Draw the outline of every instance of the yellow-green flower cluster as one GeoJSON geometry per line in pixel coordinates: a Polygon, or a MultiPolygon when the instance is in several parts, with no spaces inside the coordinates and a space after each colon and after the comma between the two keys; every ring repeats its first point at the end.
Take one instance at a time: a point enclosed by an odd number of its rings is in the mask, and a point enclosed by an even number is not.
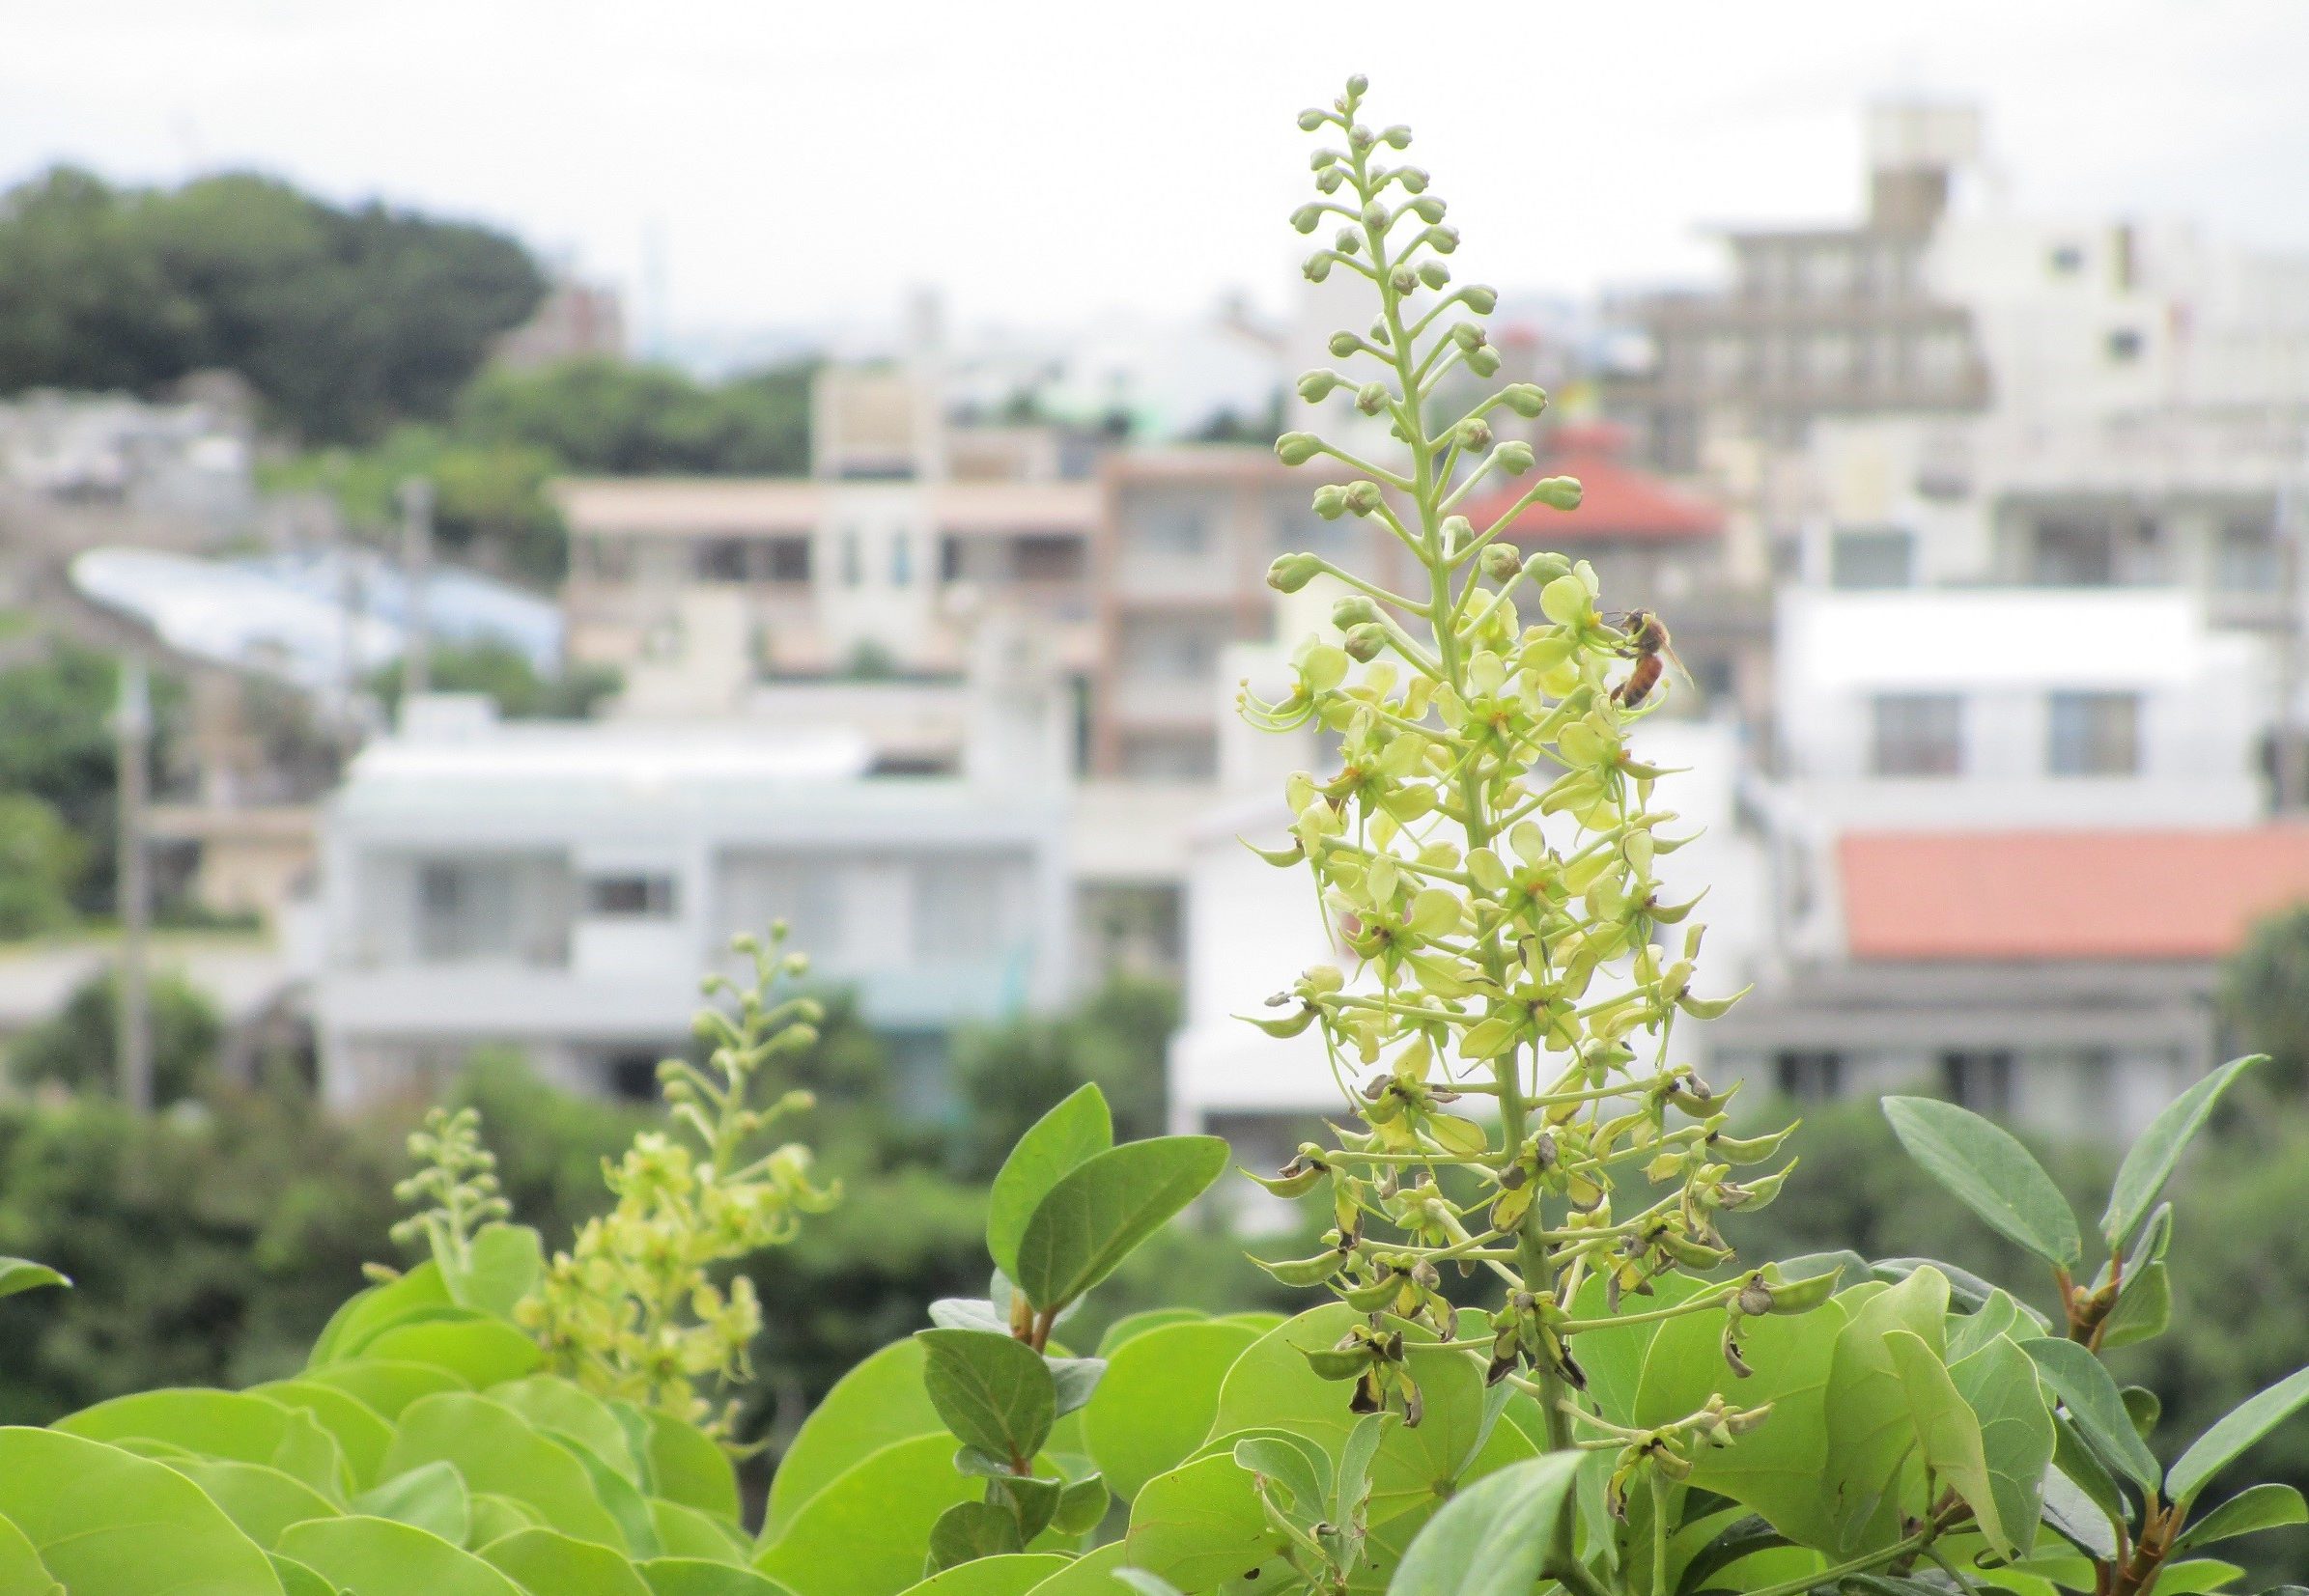
{"type": "Polygon", "coordinates": [[[407,1150],[421,1165],[415,1173],[395,1185],[394,1195],[401,1203],[425,1203],[425,1208],[393,1225],[389,1233],[394,1242],[407,1246],[422,1240],[444,1272],[456,1273],[471,1263],[471,1239],[483,1226],[508,1217],[511,1209],[501,1193],[495,1171],[495,1157],[481,1143],[479,1111],[469,1106],[453,1111],[439,1107],[430,1109],[421,1127],[408,1137],[407,1150]]]}
{"type": "Polygon", "coordinates": [[[546,1346],[550,1366],[601,1394],[627,1398],[722,1432],[731,1414],[699,1390],[720,1391],[750,1377],[747,1351],[761,1327],[761,1306],[746,1276],[718,1280],[716,1267],[794,1239],[803,1214],[824,1211],[837,1193],[811,1184],[809,1151],[795,1143],[756,1152],[759,1134],[785,1114],[812,1106],[809,1094],[793,1090],[759,1107],[751,1102],[755,1080],[776,1057],[812,1045],[822,1014],[816,1001],[801,995],[770,1002],[775,980],[806,973],[804,957],[778,951],[786,931],[780,924],[766,943],[746,937],[735,945],[753,965],[753,980],[744,989],[718,975],[707,980],[708,994],[734,999],[735,1014],[717,1004],[701,1010],[695,1027],[712,1048],[705,1068],[675,1058],[659,1066],[675,1131],[643,1133],[605,1176],[617,1201],[609,1213],[585,1223],[569,1251],[556,1254],[517,1316],[546,1346]]]}
{"type": "MultiPolygon", "coordinates": [[[[1481,324],[1493,292],[1451,284],[1442,258],[1458,243],[1422,171],[1381,160],[1410,143],[1409,129],[1364,125],[1360,77],[1332,107],[1303,113],[1301,126],[1335,139],[1312,158],[1320,198],[1293,217],[1302,233],[1338,219],[1336,241],[1307,261],[1310,279],[1348,269],[1373,284],[1380,314],[1365,331],[1337,333],[1330,352],[1358,370],[1318,369],[1299,383],[1310,404],[1339,391],[1401,447],[1391,465],[1303,430],[1278,440],[1285,462],[1331,462],[1315,513],[1375,519],[1405,547],[1425,581],[1397,593],[1310,552],[1282,555],[1269,580],[1286,593],[1326,578],[1344,591],[1332,614],[1339,641],[1309,640],[1296,652],[1291,688],[1276,703],[1243,695],[1245,715],[1271,729],[1318,724],[1338,739],[1338,770],[1289,778],[1290,842],[1262,855],[1314,874],[1328,933],[1355,975],[1320,964],[1269,1000],[1268,1031],[1318,1030],[1360,1121],[1329,1146],[1309,1143],[1269,1186],[1289,1195],[1328,1187],[1337,1222],[1322,1255],[1270,1267],[1286,1280],[1326,1283],[1356,1306],[1426,1322],[1448,1341],[1459,1331],[1440,1272],[1489,1269],[1508,1289],[1488,1339],[1493,1377],[1530,1386],[1561,1427],[1564,1393],[1584,1383],[1575,1356],[1582,1286],[1599,1279],[1610,1309],[1670,1273],[1707,1274],[1731,1260],[1716,1217],[1770,1199],[1782,1176],[1740,1172],[1775,1154],[1780,1137],[1729,1137],[1720,1101],[1675,1054],[1678,1017],[1711,1018],[1730,1004],[1694,989],[1702,929],[1661,886],[1656,862],[1691,839],[1653,799],[1664,771],[1630,749],[1631,734],[1666,698],[1667,629],[1647,610],[1607,617],[1591,565],[1516,549],[1505,534],[1532,506],[1577,507],[1577,482],[1544,478],[1476,524],[1460,512],[1476,487],[1531,471],[1532,445],[1494,434],[1493,415],[1539,416],[1547,396],[1526,382],[1468,395],[1500,366],[1481,324]]],[[[1677,1312],[1725,1304],[1736,1279],[1680,1301],[1677,1312]]],[[[1333,1361],[1382,1367],[1360,1343],[1333,1361]]]]}

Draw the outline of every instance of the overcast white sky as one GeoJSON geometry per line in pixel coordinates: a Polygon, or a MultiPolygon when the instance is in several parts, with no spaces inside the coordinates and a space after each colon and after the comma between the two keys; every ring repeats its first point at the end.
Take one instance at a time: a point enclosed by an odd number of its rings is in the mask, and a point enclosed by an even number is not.
{"type": "Polygon", "coordinates": [[[158,180],[224,166],[260,166],[337,197],[376,197],[494,220],[586,272],[638,291],[648,231],[662,238],[670,319],[680,328],[786,326],[887,316],[912,283],[942,284],[957,320],[1062,323],[1112,307],[1184,313],[1235,286],[1279,306],[1303,245],[1281,221],[1305,189],[1307,139],[1290,119],[1357,69],[1373,76],[1375,120],[1408,122],[1468,238],[1465,270],[1506,286],[1568,291],[1706,272],[1708,221],[1839,218],[1858,205],[1861,105],[1886,92],[1973,97],[1987,109],[1990,153],[2014,204],[2041,211],[2178,214],[2267,245],[2309,250],[2309,5],[2296,0],[1452,0],[1447,4],[1217,0],[0,0],[0,182],[69,157],[119,179],[158,180]]]}

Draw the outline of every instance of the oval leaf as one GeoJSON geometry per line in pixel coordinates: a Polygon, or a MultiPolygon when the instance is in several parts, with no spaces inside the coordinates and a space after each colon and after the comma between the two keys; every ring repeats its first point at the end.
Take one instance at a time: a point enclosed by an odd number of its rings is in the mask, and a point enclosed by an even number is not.
{"type": "Polygon", "coordinates": [[[1015,1279],[1035,1306],[1048,1312],[1074,1301],[1109,1274],[1129,1253],[1206,1190],[1227,1163],[1228,1148],[1223,1138],[1176,1135],[1128,1143],[1092,1157],[1056,1182],[1036,1207],[1020,1241],[1015,1279]]]}
{"type": "Polygon", "coordinates": [[[2309,1368],[2305,1368],[2244,1402],[2211,1426],[2174,1465],[2169,1474],[2167,1495],[2174,1502],[2188,1503],[2215,1474],[2309,1400],[2309,1368]]]}
{"type": "Polygon", "coordinates": [[[996,1175],[990,1190],[986,1233],[990,1255],[1005,1274],[1016,1276],[1018,1246],[1030,1218],[1052,1187],[1084,1162],[1113,1146],[1111,1113],[1101,1089],[1087,1083],[1058,1103],[1021,1136],[996,1175]]]}
{"type": "Polygon", "coordinates": [[[2113,1182],[2110,1201],[2099,1225],[2113,1254],[2125,1250],[2135,1229],[2147,1216],[2189,1142],[2210,1115],[2222,1095],[2245,1070],[2266,1061],[2266,1054],[2237,1059],[2205,1077],[2161,1110],[2128,1151],[2113,1182]]]}
{"type": "Polygon", "coordinates": [[[2162,1470],[2133,1425],[2118,1386],[2098,1358],[2082,1345],[2067,1339],[2035,1338],[2022,1345],[2048,1387],[2059,1397],[2083,1434],[2145,1491],[2154,1491],[2161,1484],[2162,1470]]]}
{"type": "Polygon", "coordinates": [[[166,1466],[97,1442],[52,1431],[0,1428],[0,1482],[6,1482],[6,1518],[32,1547],[49,1575],[71,1592],[160,1590],[190,1596],[280,1596],[280,1585],[268,1557],[195,1483],[166,1466]]]}
{"type": "Polygon", "coordinates": [[[2001,1234],[2044,1260],[2071,1270],[2082,1261],[2081,1239],[2072,1212],[2043,1169],[2019,1141],[1998,1126],[1956,1105],[1930,1099],[1890,1096],[1883,1101],[1883,1111],[1905,1149],[1937,1181],[2001,1234]]]}
{"type": "Polygon", "coordinates": [[[490,1564],[425,1530],[384,1519],[357,1516],[309,1522],[293,1526],[282,1535],[281,1554],[310,1568],[350,1596],[401,1596],[408,1591],[423,1591],[428,1596],[527,1596],[521,1587],[490,1564]]]}
{"type": "Polygon", "coordinates": [[[972,1330],[938,1329],[916,1332],[928,1356],[922,1378],[932,1403],[950,1431],[967,1444],[1023,1469],[1047,1440],[1056,1415],[1056,1394],[1053,1377],[1041,1355],[1009,1336],[972,1330]]]}
{"type": "Polygon", "coordinates": [[[1531,1590],[1554,1546],[1553,1534],[1562,1501],[1572,1487],[1578,1457],[1565,1453],[1526,1460],[1487,1476],[1454,1496],[1414,1538],[1389,1587],[1389,1596],[1523,1596],[1531,1590]]]}

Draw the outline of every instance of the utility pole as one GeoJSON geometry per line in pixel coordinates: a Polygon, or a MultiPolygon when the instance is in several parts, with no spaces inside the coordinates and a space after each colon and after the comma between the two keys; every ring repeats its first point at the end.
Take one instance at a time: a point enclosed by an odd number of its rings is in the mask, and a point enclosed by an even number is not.
{"type": "Polygon", "coordinates": [[[152,721],[148,671],[142,656],[131,653],[123,656],[116,715],[118,826],[117,890],[121,936],[116,990],[116,1061],[120,1097],[134,1114],[147,1115],[155,1105],[147,961],[150,913],[150,886],[145,841],[152,721]]]}
{"type": "Polygon", "coordinates": [[[411,697],[429,692],[431,640],[428,610],[428,595],[433,538],[434,486],[428,478],[409,478],[401,485],[404,579],[407,591],[403,682],[403,705],[411,697]]]}

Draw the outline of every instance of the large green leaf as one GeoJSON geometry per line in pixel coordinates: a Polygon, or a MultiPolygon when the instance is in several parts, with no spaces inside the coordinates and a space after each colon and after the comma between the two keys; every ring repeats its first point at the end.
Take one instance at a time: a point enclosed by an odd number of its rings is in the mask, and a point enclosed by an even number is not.
{"type": "Polygon", "coordinates": [[[1823,1407],[1827,1446],[1822,1482],[1838,1536],[1827,1549],[1848,1555],[1869,1545],[1881,1544],[1903,1514],[1901,1493],[1903,1462],[1914,1452],[1915,1441],[1905,1388],[1885,1338],[1893,1329],[1918,1335],[1937,1356],[1942,1352],[1950,1292],[1946,1277],[1928,1265],[1883,1290],[1840,1300],[1850,1317],[1836,1337],[1823,1407]]]}
{"type": "Polygon", "coordinates": [[[2173,1466],[2167,1477],[2167,1495],[2170,1500],[2183,1504],[2191,1502],[2207,1482],[2309,1400],[2309,1368],[2305,1368],[2244,1402],[2211,1426],[2173,1466]]]}
{"type": "Polygon", "coordinates": [[[1186,1590],[1208,1590],[1225,1581],[1252,1578],[1276,1559],[1284,1543],[1281,1533],[1267,1521],[1251,1475],[1227,1453],[1199,1458],[1149,1481],[1136,1498],[1125,1542],[1128,1565],[1152,1573],[1186,1590]]]}
{"type": "Polygon", "coordinates": [[[647,1503],[662,1556],[702,1559],[742,1564],[749,1560],[754,1548],[737,1524],[688,1505],[654,1497],[647,1503]]]}
{"type": "Polygon", "coordinates": [[[2201,1079],[2164,1107],[2128,1151],[2113,1182],[2110,1199],[2099,1225],[2112,1253],[2124,1251],[2137,1225],[2146,1218],[2187,1145],[2210,1117],[2223,1093],[2248,1069],[2267,1060],[2264,1054],[2236,1059],[2201,1079]]]}
{"type": "Polygon", "coordinates": [[[1047,1311],[1070,1303],[1098,1283],[1135,1248],[1200,1194],[1225,1168],[1229,1151],[1224,1139],[1208,1136],[1171,1136],[1128,1143],[1095,1155],[1060,1178],[1042,1198],[1026,1224],[1017,1250],[1016,1282],[1034,1305],[1047,1311]]]}
{"type": "Polygon", "coordinates": [[[1024,1596],[1068,1565],[1069,1558],[1048,1553],[1017,1553],[985,1557],[948,1568],[908,1588],[903,1596],[1024,1596]]]}
{"type": "Polygon", "coordinates": [[[478,1555],[534,1596],[654,1596],[648,1585],[627,1558],[605,1545],[576,1539],[547,1528],[525,1528],[479,1548],[478,1555]]]}
{"type": "MultiPolygon", "coordinates": [[[[1119,1347],[1137,1336],[1173,1324],[1209,1321],[1212,1317],[1200,1310],[1182,1308],[1153,1308],[1128,1314],[1112,1323],[1102,1335],[1096,1350],[1097,1357],[1111,1359],[1119,1347]]],[[[1263,1333],[1263,1328],[1253,1333],[1263,1333]]]]}
{"type": "Polygon", "coordinates": [[[884,1347],[848,1371],[809,1414],[779,1461],[769,1490],[763,1542],[773,1541],[804,1502],[870,1454],[898,1441],[943,1432],[943,1424],[924,1386],[925,1349],[912,1337],[884,1347]]]}
{"type": "Polygon", "coordinates": [[[1016,1277],[1019,1243],[1035,1209],[1057,1182],[1088,1160],[1113,1146],[1111,1114],[1104,1095],[1095,1084],[1084,1084],[1054,1106],[1018,1140],[994,1179],[990,1191],[986,1232],[990,1255],[1005,1274],[1016,1277]]]}
{"type": "Polygon", "coordinates": [[[644,1416],[649,1479],[654,1495],[734,1525],[742,1514],[738,1484],[730,1456],[721,1446],[694,1426],[664,1412],[653,1411],[644,1416]]]}
{"type": "Polygon", "coordinates": [[[407,1406],[420,1397],[439,1392],[471,1389],[469,1384],[454,1373],[435,1365],[366,1358],[334,1362],[305,1372],[298,1381],[337,1388],[364,1403],[391,1425],[407,1406]]]}
{"type": "Polygon", "coordinates": [[[306,1565],[274,1553],[269,1555],[269,1560],[286,1596],[341,1596],[336,1586],[306,1565]]]}
{"type": "Polygon", "coordinates": [[[383,1330],[363,1345],[359,1357],[429,1364],[451,1373],[471,1388],[480,1389],[526,1375],[542,1365],[542,1353],[534,1341],[505,1320],[458,1308],[437,1318],[396,1325],[383,1330]]]}
{"type": "Polygon", "coordinates": [[[1124,1341],[1110,1357],[1107,1372],[1083,1414],[1083,1434],[1091,1455],[1116,1497],[1128,1501],[1153,1476],[1176,1467],[1209,1436],[1226,1373],[1238,1357],[1259,1338],[1251,1328],[1207,1320],[1191,1320],[1152,1328],[1124,1341]]]}
{"type": "Polygon", "coordinates": [[[523,1225],[497,1223],[486,1226],[472,1238],[469,1261],[461,1267],[443,1268],[442,1279],[451,1300],[459,1305],[510,1320],[516,1304],[529,1293],[544,1271],[543,1243],[536,1229],[523,1225]]]}
{"type": "Polygon", "coordinates": [[[947,1428],[968,1445],[1020,1469],[1040,1450],[1056,1418],[1056,1395],[1052,1374],[1042,1356],[1010,1336],[978,1330],[936,1329],[915,1333],[925,1350],[924,1385],[931,1401],[947,1428]]]}
{"type": "Polygon", "coordinates": [[[307,1413],[252,1393],[185,1387],[157,1389],[118,1397],[64,1417],[52,1429],[95,1441],[149,1440],[171,1443],[194,1454],[273,1467],[306,1483],[324,1496],[341,1500],[351,1481],[350,1468],[332,1437],[307,1413]]]}
{"type": "Polygon", "coordinates": [[[5,1516],[40,1558],[48,1575],[77,1596],[164,1590],[171,1596],[281,1596],[280,1584],[267,1556],[195,1483],[168,1467],[98,1442],[55,1431],[0,1427],[0,1492],[5,1492],[5,1516]]]}
{"type": "Polygon", "coordinates": [[[407,1409],[382,1469],[382,1481],[435,1460],[452,1463],[472,1491],[501,1495],[530,1506],[549,1528],[610,1545],[625,1544],[619,1525],[598,1498],[590,1475],[575,1453],[550,1440],[510,1408],[477,1393],[443,1393],[419,1399],[407,1409]]]}
{"type": "Polygon", "coordinates": [[[342,1509],[310,1486],[279,1470],[262,1465],[202,1458],[171,1459],[168,1465],[193,1481],[255,1543],[268,1552],[276,1547],[280,1533],[291,1525],[310,1519],[336,1516],[342,1509]]]}
{"type": "Polygon", "coordinates": [[[355,1516],[294,1525],[282,1535],[281,1554],[314,1570],[350,1596],[530,1596],[492,1565],[425,1530],[385,1519],[355,1516]]]}
{"type": "Polygon", "coordinates": [[[386,1326],[408,1319],[421,1312],[454,1306],[437,1267],[429,1259],[390,1281],[364,1289],[341,1304],[318,1335],[308,1360],[315,1367],[355,1355],[359,1348],[386,1326]]]}
{"type": "Polygon", "coordinates": [[[308,1414],[336,1440],[350,1467],[352,1484],[357,1490],[372,1482],[392,1436],[391,1426],[380,1413],[342,1387],[308,1379],[291,1379],[251,1386],[248,1391],[308,1414]]]}
{"type": "Polygon", "coordinates": [[[1956,1105],[1930,1099],[1891,1096],[1883,1100],[1883,1110],[1901,1142],[1926,1171],[2007,1239],[2051,1263],[2073,1270],[2082,1261],[2081,1240],[2073,1214],[2048,1176],[2018,1140],[1994,1124],[1956,1105]]]}
{"type": "Polygon", "coordinates": [[[1838,1339],[1847,1321],[1844,1299],[1834,1299],[1808,1313],[1745,1320],[1739,1335],[1753,1376],[1739,1380],[1719,1352],[1725,1317],[1720,1307],[1688,1313],[1663,1323],[1647,1356],[1638,1396],[1636,1422],[1647,1428],[1686,1418],[1715,1394],[1743,1409],[1771,1405],[1764,1422],[1724,1448],[1706,1448],[1696,1459],[1690,1484],[1724,1495],[1761,1515],[1792,1539],[1816,1546],[1835,1545],[1839,1532],[1822,1481],[1826,1477],[1829,1442],[1824,1405],[1838,1339]]]}
{"type": "Polygon", "coordinates": [[[2309,1523],[2309,1507],[2298,1489],[2285,1484],[2266,1483],[2251,1487],[2218,1505],[2189,1526],[2172,1547],[2175,1554],[2269,1528],[2290,1526],[2309,1523]]]}
{"type": "Polygon", "coordinates": [[[71,1283],[69,1278],[49,1266],[15,1257],[0,1256],[0,1299],[25,1291],[47,1287],[70,1287],[71,1283]]]}
{"type": "Polygon", "coordinates": [[[630,1476],[611,1466],[578,1439],[566,1432],[540,1427],[539,1433],[576,1458],[586,1473],[596,1498],[616,1524],[623,1550],[636,1558],[660,1555],[665,1550],[659,1542],[647,1498],[630,1476]]]}
{"type": "Polygon", "coordinates": [[[922,1578],[931,1528],[947,1507],[981,1497],[985,1481],[962,1475],[953,1468],[954,1439],[942,1432],[893,1442],[866,1456],[814,1495],[794,1512],[780,1533],[758,1553],[752,1565],[759,1573],[787,1582],[809,1596],[889,1596],[922,1578]]]}
{"type": "Polygon", "coordinates": [[[1999,1515],[2018,1554],[2032,1551],[2041,1515],[2041,1483],[2055,1451],[2054,1420],[2031,1358],[2011,1337],[2000,1335],[1971,1354],[1948,1365],[1949,1376],[1977,1419],[1991,1488],[1996,1497],[1999,1515]]]}
{"type": "MultiPolygon", "coordinates": [[[[1450,1494],[1486,1435],[1483,1365],[1473,1353],[1432,1347],[1433,1335],[1423,1328],[1388,1320],[1406,1336],[1406,1366],[1422,1390],[1424,1412],[1420,1425],[1391,1425],[1372,1465],[1369,1519],[1375,1524],[1450,1494]]],[[[1264,1334],[1237,1358],[1223,1383],[1210,1435],[1215,1442],[1252,1429],[1274,1428],[1311,1439],[1336,1456],[1361,1416],[1351,1411],[1352,1384],[1322,1379],[1309,1364],[1306,1353],[1332,1347],[1351,1326],[1367,1320],[1348,1304],[1336,1302],[1313,1308],[1264,1334]]]]}
{"type": "Polygon", "coordinates": [[[637,1485],[646,1478],[642,1460],[635,1455],[632,1437],[610,1405],[559,1376],[539,1374],[489,1387],[487,1397],[514,1410],[542,1431],[555,1431],[582,1444],[600,1460],[637,1485]]]}
{"type": "Polygon", "coordinates": [[[352,1510],[360,1515],[388,1519],[422,1528],[457,1545],[470,1545],[486,1537],[473,1536],[473,1503],[463,1477],[453,1463],[436,1460],[400,1473],[354,1499],[352,1510]]]}
{"type": "Polygon", "coordinates": [[[2155,1491],[2162,1482],[2162,1470],[2131,1422],[2119,1388],[2099,1359],[2084,1346],[2072,1340],[2040,1337],[2021,1342],[2023,1352],[2034,1361],[2045,1386],[2059,1398],[2083,1435],[2144,1491],[2155,1491]]]}
{"type": "Polygon", "coordinates": [[[1444,1504],[1411,1544],[1389,1588],[1391,1596],[1527,1596],[1551,1553],[1571,1550],[1556,1546],[1553,1530],[1578,1463],[1576,1455],[1562,1452],[1519,1463],[1475,1483],[1444,1504]]]}
{"type": "Polygon", "coordinates": [[[645,1560],[637,1566],[653,1596],[793,1596],[789,1588],[746,1568],[715,1561],[685,1557],[667,1557],[645,1560]]]}
{"type": "Polygon", "coordinates": [[[0,1589],[17,1596],[69,1596],[43,1567],[32,1542],[4,1516],[0,1516],[0,1589]]]}
{"type": "MultiPolygon", "coordinates": [[[[2023,1527],[2005,1524],[2006,1492],[2000,1489],[1990,1464],[1981,1421],[1957,1386],[1952,1372],[1919,1336],[1898,1330],[1888,1332],[1887,1340],[1902,1380],[1925,1462],[1972,1507],[1978,1526],[1988,1543],[2007,1558],[2017,1555],[2023,1527]]],[[[2036,1390],[2036,1377],[2024,1355],[2018,1356],[2030,1391],[2036,1390]]]]}
{"type": "Polygon", "coordinates": [[[1029,1596],[1119,1596],[1112,1572],[1127,1562],[1127,1544],[1118,1539],[1084,1554],[1030,1589],[1029,1596]]]}

